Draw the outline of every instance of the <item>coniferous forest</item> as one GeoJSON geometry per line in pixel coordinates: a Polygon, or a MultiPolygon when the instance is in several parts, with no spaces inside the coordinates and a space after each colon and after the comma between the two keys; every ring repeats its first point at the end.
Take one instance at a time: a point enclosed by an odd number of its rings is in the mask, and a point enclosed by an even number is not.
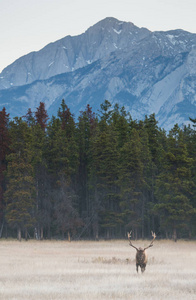
{"type": "Polygon", "coordinates": [[[126,112],[125,108],[116,105],[112,108],[110,102],[106,100],[101,106],[97,116],[89,105],[80,114],[77,121],[63,99],[56,116],[49,119],[44,102],[33,113],[30,108],[25,116],[18,118],[10,119],[5,107],[0,113],[0,237],[47,239],[53,238],[74,240],[81,239],[97,239],[126,238],[127,231],[132,230],[132,235],[134,239],[150,237],[151,230],[155,231],[158,238],[196,238],[196,119],[190,119],[190,126],[180,127],[176,124],[168,133],[163,129],[159,128],[154,114],[146,116],[144,120],[133,120],[130,114],[126,112]]]}

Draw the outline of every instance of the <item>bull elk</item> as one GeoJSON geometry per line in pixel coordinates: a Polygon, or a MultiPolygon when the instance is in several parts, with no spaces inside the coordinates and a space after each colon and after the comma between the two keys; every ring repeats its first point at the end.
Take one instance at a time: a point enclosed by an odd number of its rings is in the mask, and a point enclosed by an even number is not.
{"type": "Polygon", "coordinates": [[[145,270],[147,262],[147,255],[145,251],[147,249],[153,246],[153,243],[156,237],[156,234],[152,232],[151,231],[153,239],[150,244],[150,245],[143,249],[144,248],[139,247],[139,249],[133,245],[130,238],[131,238],[131,232],[126,234],[128,234],[129,245],[134,248],[135,248],[137,252],[136,255],[136,269],[138,273],[138,267],[142,268],[141,269],[142,274],[145,270]]]}

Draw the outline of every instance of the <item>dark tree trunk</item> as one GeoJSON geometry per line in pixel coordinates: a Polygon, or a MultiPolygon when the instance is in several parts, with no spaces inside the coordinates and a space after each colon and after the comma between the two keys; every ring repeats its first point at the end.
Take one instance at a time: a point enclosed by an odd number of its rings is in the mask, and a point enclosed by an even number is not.
{"type": "Polygon", "coordinates": [[[17,230],[17,238],[20,242],[22,238],[21,234],[21,230],[20,226],[17,230]]]}
{"type": "Polygon", "coordinates": [[[177,232],[175,227],[174,226],[173,233],[173,238],[176,243],[177,241],[177,232]]]}
{"type": "Polygon", "coordinates": [[[26,228],[25,230],[25,239],[27,242],[28,238],[28,232],[26,228]]]}
{"type": "Polygon", "coordinates": [[[43,240],[44,236],[44,232],[43,227],[41,224],[40,233],[40,239],[43,240]]]}
{"type": "Polygon", "coordinates": [[[69,230],[68,233],[68,241],[71,242],[71,236],[69,230]]]}

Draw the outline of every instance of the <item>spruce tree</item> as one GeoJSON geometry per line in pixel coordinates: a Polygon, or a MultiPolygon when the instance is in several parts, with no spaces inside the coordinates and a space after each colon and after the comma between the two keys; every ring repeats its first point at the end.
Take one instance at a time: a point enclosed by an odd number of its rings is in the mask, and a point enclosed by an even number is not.
{"type": "Polygon", "coordinates": [[[91,158],[92,158],[90,150],[93,134],[95,133],[95,129],[97,125],[97,121],[91,107],[88,104],[85,111],[81,112],[78,119],[77,130],[77,142],[79,149],[79,161],[78,176],[77,180],[78,184],[79,206],[80,213],[83,215],[87,233],[90,234],[91,221],[92,217],[92,208],[90,204],[89,189],[89,170],[91,163],[91,158]]]}
{"type": "Polygon", "coordinates": [[[33,168],[31,162],[32,156],[30,144],[31,136],[30,130],[25,122],[20,118],[15,118],[10,124],[11,153],[7,157],[8,163],[8,167],[6,176],[7,180],[7,189],[5,193],[6,207],[6,219],[11,228],[17,229],[17,236],[20,241],[21,239],[21,235],[23,229],[25,233],[25,237],[27,240],[27,231],[35,225],[35,184],[33,176],[33,168]]]}
{"type": "Polygon", "coordinates": [[[102,106],[101,104],[101,119],[96,130],[96,132],[93,137],[91,146],[92,160],[90,172],[92,192],[93,204],[95,217],[94,218],[95,222],[94,225],[95,231],[94,233],[96,238],[98,237],[98,233],[101,227],[106,234],[108,238],[112,236],[118,229],[118,225],[121,224],[119,201],[119,197],[118,174],[119,170],[118,165],[118,160],[119,156],[117,148],[117,139],[116,134],[114,128],[110,124],[112,111],[110,111],[111,104],[106,100],[102,106]]]}
{"type": "Polygon", "coordinates": [[[149,203],[149,207],[151,207],[152,214],[150,216],[151,222],[151,228],[153,231],[157,231],[160,225],[158,224],[160,223],[159,216],[154,215],[152,210],[153,206],[157,203],[157,200],[155,194],[155,188],[157,176],[159,175],[162,170],[163,160],[164,154],[166,150],[166,144],[167,146],[165,132],[160,130],[159,126],[158,128],[158,123],[155,117],[155,114],[151,114],[148,118],[146,115],[144,122],[139,122],[144,124],[144,129],[146,132],[148,136],[148,143],[151,156],[151,160],[150,175],[148,181],[148,183],[150,187],[149,203]]]}
{"type": "MultiPolygon", "coordinates": [[[[48,115],[45,107],[45,103],[44,102],[40,102],[40,104],[38,108],[36,109],[35,116],[36,124],[39,124],[42,129],[45,130],[46,126],[47,127],[48,115]]],[[[31,112],[29,111],[30,116],[31,118],[31,112]]]]}
{"type": "MultiPolygon", "coordinates": [[[[152,180],[151,182],[152,172],[152,157],[149,145],[148,135],[147,132],[144,127],[143,122],[142,123],[141,127],[138,128],[138,133],[140,138],[141,146],[141,159],[143,166],[143,173],[142,200],[142,216],[141,220],[142,222],[141,226],[142,230],[141,234],[142,238],[143,238],[149,234],[153,227],[152,224],[152,212],[151,214],[152,209],[151,202],[152,204],[151,193],[151,186],[152,180]]],[[[156,232],[158,232],[157,229],[156,227],[156,232]]]]}
{"type": "Polygon", "coordinates": [[[32,113],[31,108],[29,108],[25,116],[24,117],[25,120],[28,126],[31,127],[35,124],[35,119],[33,115],[33,111],[32,113]]]}
{"type": "Polygon", "coordinates": [[[142,146],[140,138],[137,129],[132,129],[130,137],[128,141],[124,145],[121,150],[121,171],[120,175],[121,197],[121,206],[123,213],[123,218],[125,225],[128,229],[132,229],[135,236],[137,238],[139,233],[138,231],[142,229],[143,207],[143,193],[145,185],[144,172],[144,167],[142,159],[142,146]]]}
{"type": "Polygon", "coordinates": [[[66,146],[66,148],[67,154],[63,157],[68,160],[68,165],[66,168],[66,172],[70,174],[67,174],[72,177],[72,181],[73,180],[73,176],[76,172],[78,167],[78,146],[76,140],[76,126],[74,118],[70,111],[70,110],[63,99],[60,107],[58,112],[58,116],[60,120],[60,125],[61,127],[58,133],[64,140],[64,141],[62,139],[62,145],[65,140],[66,146]]]}
{"type": "Polygon", "coordinates": [[[32,164],[34,169],[34,173],[36,192],[36,218],[37,222],[36,226],[37,238],[39,239],[43,239],[47,232],[48,237],[50,237],[51,215],[51,190],[50,179],[46,160],[47,142],[47,138],[45,128],[41,128],[40,124],[36,124],[31,128],[33,137],[31,145],[32,153],[32,164]]]}
{"type": "Polygon", "coordinates": [[[156,196],[159,201],[159,203],[155,205],[154,209],[160,214],[161,218],[161,228],[166,232],[166,236],[168,236],[168,232],[172,234],[175,241],[177,240],[177,231],[181,231],[183,229],[188,229],[189,222],[191,218],[194,213],[194,209],[190,201],[192,183],[191,180],[191,173],[190,168],[193,161],[189,158],[187,148],[184,139],[182,131],[176,124],[173,129],[170,131],[168,139],[168,149],[165,158],[165,162],[162,171],[158,177],[156,183],[156,196]]]}
{"type": "MultiPolygon", "coordinates": [[[[192,180],[193,185],[192,186],[192,191],[190,199],[191,199],[191,203],[196,210],[196,119],[190,119],[192,123],[192,126],[185,126],[184,128],[184,132],[183,132],[186,139],[187,151],[188,149],[189,156],[192,160],[191,168],[192,180]]],[[[189,236],[191,237],[192,233],[195,237],[196,235],[196,219],[194,214],[190,222],[190,232],[189,236]]]]}
{"type": "Polygon", "coordinates": [[[73,117],[63,99],[61,105],[59,109],[57,118],[53,117],[49,124],[48,131],[47,144],[48,142],[47,158],[49,169],[52,175],[56,177],[57,182],[63,175],[67,181],[74,184],[75,176],[77,173],[79,160],[78,162],[78,148],[76,136],[76,125],[73,117]]]}
{"type": "Polygon", "coordinates": [[[51,208],[50,185],[46,162],[45,154],[47,145],[46,140],[47,133],[46,131],[48,119],[48,115],[43,102],[41,102],[33,117],[33,114],[30,108],[25,116],[27,124],[30,128],[32,135],[31,145],[32,155],[32,162],[34,174],[35,181],[36,195],[36,222],[35,226],[36,230],[36,238],[43,239],[44,235],[44,230],[48,232],[48,236],[50,236],[50,222],[51,208]]]}
{"type": "Polygon", "coordinates": [[[114,109],[112,112],[111,119],[112,126],[116,133],[118,144],[119,151],[126,141],[127,142],[129,136],[130,128],[128,120],[128,117],[130,117],[126,112],[124,107],[121,108],[120,109],[118,104],[115,104],[114,109]]]}
{"type": "MultiPolygon", "coordinates": [[[[52,199],[53,204],[58,211],[57,207],[66,206],[66,200],[69,198],[66,194],[68,190],[72,190],[77,195],[77,181],[79,160],[78,159],[78,148],[76,136],[76,125],[72,114],[71,113],[64,100],[63,99],[61,105],[58,111],[58,117],[52,117],[52,119],[49,123],[47,130],[47,146],[46,157],[49,173],[51,177],[52,199]],[[67,188],[64,191],[65,197],[63,198],[58,196],[62,191],[62,182],[64,182],[67,188]]],[[[59,222],[55,220],[56,227],[61,226],[59,222]]],[[[76,207],[78,211],[78,203],[75,203],[76,207]]],[[[60,228],[56,228],[57,232],[60,228]]]]}
{"type": "Polygon", "coordinates": [[[70,187],[70,183],[66,181],[66,179],[62,177],[61,176],[61,180],[59,182],[59,189],[55,191],[54,197],[55,197],[54,211],[55,217],[55,222],[59,231],[62,233],[62,237],[64,238],[64,234],[67,233],[68,239],[70,242],[71,240],[71,235],[76,235],[77,229],[83,225],[82,221],[78,213],[76,201],[77,197],[73,190],[70,187]]]}
{"type": "Polygon", "coordinates": [[[5,178],[4,174],[7,167],[7,163],[6,156],[9,152],[9,147],[10,141],[8,129],[9,119],[9,114],[7,114],[5,109],[4,107],[0,113],[0,221],[1,227],[0,232],[0,236],[1,238],[3,228],[4,220],[4,213],[5,205],[4,201],[5,183],[5,178]]]}

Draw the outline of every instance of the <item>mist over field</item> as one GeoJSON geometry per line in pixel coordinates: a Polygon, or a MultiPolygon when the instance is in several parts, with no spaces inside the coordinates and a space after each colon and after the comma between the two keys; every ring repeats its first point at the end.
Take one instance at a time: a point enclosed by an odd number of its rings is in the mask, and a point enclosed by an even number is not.
{"type": "MultiPolygon", "coordinates": [[[[0,286],[0,299],[5,300],[24,300],[37,299],[41,300],[80,299],[92,300],[107,299],[185,299],[187,300],[196,299],[196,241],[179,241],[175,243],[171,241],[155,241],[154,246],[147,250],[149,259],[146,270],[143,274],[136,272],[135,265],[135,250],[129,246],[128,241],[119,240],[111,241],[90,242],[82,241],[78,242],[46,241],[41,242],[35,241],[23,242],[11,241],[0,241],[0,249],[1,253],[0,260],[1,267],[0,286]]],[[[146,247],[150,241],[143,240],[134,242],[137,247],[146,247]]]]}

